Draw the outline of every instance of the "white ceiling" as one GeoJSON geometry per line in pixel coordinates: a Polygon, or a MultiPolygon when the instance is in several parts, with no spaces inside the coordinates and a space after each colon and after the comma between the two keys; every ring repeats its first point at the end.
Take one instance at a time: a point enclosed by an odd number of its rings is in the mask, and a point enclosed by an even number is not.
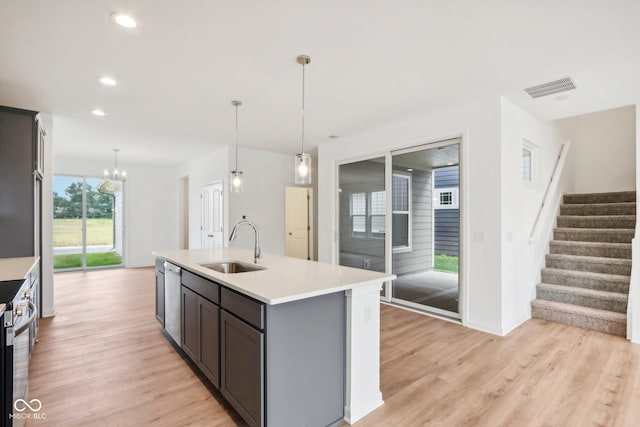
{"type": "Polygon", "coordinates": [[[234,111],[229,101],[240,98],[240,145],[291,153],[299,151],[301,68],[295,61],[297,54],[308,54],[306,135],[310,147],[323,143],[332,134],[347,136],[411,114],[503,95],[542,119],[552,119],[637,103],[640,98],[640,1],[554,0],[499,1],[445,0],[326,0],[318,1],[196,0],[184,1],[154,0],[122,1],[91,0],[0,0],[0,104],[51,112],[60,126],[75,136],[55,139],[57,154],[110,158],[112,147],[120,146],[123,158],[182,161],[194,157],[212,145],[234,142],[234,111]],[[553,96],[531,101],[522,88],[572,75],[578,87],[566,101],[556,101],[553,96]],[[140,25],[132,31],[115,26],[108,17],[112,11],[132,13],[140,25]],[[105,74],[115,77],[120,84],[112,88],[101,86],[96,79],[105,74]],[[108,116],[95,118],[89,112],[100,106],[108,116]]]}

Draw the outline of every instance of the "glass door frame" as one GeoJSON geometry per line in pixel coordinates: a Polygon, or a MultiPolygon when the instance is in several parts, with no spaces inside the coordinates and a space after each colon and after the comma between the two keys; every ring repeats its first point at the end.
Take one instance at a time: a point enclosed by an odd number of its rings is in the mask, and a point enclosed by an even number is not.
{"type": "Polygon", "coordinates": [[[393,155],[403,154],[457,144],[459,145],[459,156],[458,161],[459,171],[459,245],[458,297],[459,301],[458,313],[399,299],[393,297],[393,281],[385,281],[383,287],[384,293],[380,298],[381,302],[398,306],[466,325],[466,321],[468,304],[466,300],[466,273],[467,257],[465,232],[466,212],[466,184],[464,170],[466,155],[465,133],[459,133],[447,137],[439,138],[430,141],[416,142],[410,145],[395,149],[389,149],[379,152],[337,161],[335,165],[335,204],[334,221],[336,233],[335,240],[334,263],[339,265],[340,255],[340,166],[346,165],[357,162],[381,158],[385,158],[385,178],[386,206],[385,229],[392,232],[385,232],[385,272],[393,275],[392,205],[393,155]]]}
{"type": "MultiPolygon", "coordinates": [[[[122,261],[120,264],[107,265],[103,266],[87,266],[87,195],[86,193],[87,179],[103,179],[102,177],[94,176],[61,173],[52,175],[54,180],[56,176],[62,177],[77,178],[82,181],[82,220],[81,225],[82,239],[81,266],[68,268],[54,269],[54,273],[63,272],[78,271],[95,270],[115,268],[121,268],[125,266],[125,236],[126,228],[124,210],[125,201],[124,197],[126,182],[122,182],[122,223],[122,235],[121,237],[123,242],[121,255],[122,261]]],[[[52,219],[55,220],[55,213],[52,219]]],[[[115,234],[114,236],[114,245],[115,243],[115,234]]],[[[115,203],[113,208],[115,210],[115,203]]],[[[53,238],[52,245],[53,247],[53,238]]]]}

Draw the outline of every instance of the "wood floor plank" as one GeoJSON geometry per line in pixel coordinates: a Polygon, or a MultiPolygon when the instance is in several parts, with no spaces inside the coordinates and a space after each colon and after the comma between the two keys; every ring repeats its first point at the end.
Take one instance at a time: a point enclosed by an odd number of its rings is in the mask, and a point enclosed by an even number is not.
{"type": "MultiPolygon", "coordinates": [[[[381,309],[381,387],[385,404],[357,423],[356,427],[377,426],[509,426],[640,426],[640,348],[622,338],[535,319],[527,322],[503,338],[469,329],[456,324],[382,304],[381,309]]],[[[221,427],[242,425],[242,421],[210,384],[195,373],[164,336],[154,316],[154,273],[152,269],[117,269],[101,271],[57,274],[55,280],[57,317],[42,320],[39,340],[30,363],[30,398],[41,398],[46,419],[29,421],[28,426],[212,426],[221,427]]]]}

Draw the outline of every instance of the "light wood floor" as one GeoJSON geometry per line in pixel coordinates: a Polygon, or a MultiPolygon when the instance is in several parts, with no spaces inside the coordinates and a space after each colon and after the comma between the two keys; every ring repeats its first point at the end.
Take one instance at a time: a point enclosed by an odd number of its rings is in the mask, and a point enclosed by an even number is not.
{"type": "MultiPolygon", "coordinates": [[[[388,306],[382,306],[381,357],[381,386],[385,404],[355,426],[640,426],[640,348],[621,338],[533,319],[503,338],[464,328],[458,325],[388,306]]],[[[31,361],[30,398],[41,399],[46,420],[31,421],[30,426],[188,426],[235,426],[240,418],[190,368],[163,336],[154,317],[154,274],[152,269],[119,269],[82,273],[64,273],[55,276],[57,317],[41,321],[40,338],[31,361]]]]}

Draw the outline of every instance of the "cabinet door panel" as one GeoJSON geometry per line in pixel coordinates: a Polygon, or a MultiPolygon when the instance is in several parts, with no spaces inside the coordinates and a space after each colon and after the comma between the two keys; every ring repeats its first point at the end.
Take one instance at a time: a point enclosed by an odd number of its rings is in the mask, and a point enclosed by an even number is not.
{"type": "Polygon", "coordinates": [[[262,426],[264,417],[264,389],[263,385],[264,371],[264,334],[255,329],[223,310],[220,315],[221,321],[221,391],[225,397],[235,408],[250,426],[262,426]]]}
{"type": "Polygon", "coordinates": [[[164,278],[164,274],[156,271],[155,276],[156,274],[156,318],[164,328],[164,323],[165,297],[164,278]]]}
{"type": "Polygon", "coordinates": [[[181,345],[186,354],[195,362],[197,363],[198,347],[198,295],[194,292],[183,286],[181,287],[182,317],[182,341],[181,345]]]}
{"type": "Polygon", "coordinates": [[[220,368],[219,347],[219,316],[220,308],[204,298],[199,297],[199,323],[200,329],[199,333],[200,337],[199,358],[200,366],[203,372],[213,384],[216,388],[220,388],[219,375],[220,368]]]}

